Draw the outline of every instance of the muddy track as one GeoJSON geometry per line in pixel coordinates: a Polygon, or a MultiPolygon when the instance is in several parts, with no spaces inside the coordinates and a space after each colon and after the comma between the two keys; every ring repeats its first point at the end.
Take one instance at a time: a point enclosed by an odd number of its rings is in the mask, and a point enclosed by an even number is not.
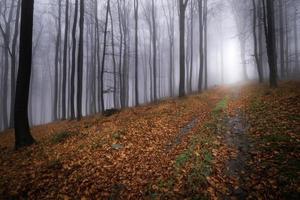
{"type": "MultiPolygon", "coordinates": [[[[227,195],[224,199],[232,199],[230,198],[239,199],[247,199],[248,193],[245,187],[244,188],[247,175],[247,162],[250,158],[249,150],[250,144],[249,139],[247,135],[247,131],[248,125],[247,125],[243,111],[239,109],[236,109],[233,115],[227,116],[224,117],[225,126],[227,130],[224,135],[224,142],[229,148],[233,150],[232,155],[226,164],[226,170],[225,172],[231,181],[227,183],[227,189],[229,193],[227,195]],[[238,187],[234,183],[238,183],[238,187]]],[[[231,95],[231,99],[234,101],[239,98],[240,88],[236,88],[231,95]]]]}

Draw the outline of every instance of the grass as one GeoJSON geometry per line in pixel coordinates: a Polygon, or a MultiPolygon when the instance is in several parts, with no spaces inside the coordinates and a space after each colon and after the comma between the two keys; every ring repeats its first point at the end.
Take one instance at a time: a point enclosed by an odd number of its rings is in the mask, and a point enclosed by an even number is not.
{"type": "Polygon", "coordinates": [[[68,139],[71,135],[71,133],[69,132],[63,132],[59,133],[55,135],[51,138],[51,142],[54,144],[58,144],[63,142],[68,139]]]}
{"type": "Polygon", "coordinates": [[[229,96],[225,96],[216,106],[213,110],[213,114],[218,114],[220,113],[227,108],[228,103],[229,99],[229,96]]]}

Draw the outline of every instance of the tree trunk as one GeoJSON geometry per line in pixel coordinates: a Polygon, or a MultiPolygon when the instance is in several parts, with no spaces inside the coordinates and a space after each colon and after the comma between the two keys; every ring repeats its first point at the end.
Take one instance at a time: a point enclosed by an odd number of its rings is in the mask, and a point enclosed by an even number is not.
{"type": "Polygon", "coordinates": [[[75,119],[75,80],[76,62],[76,45],[77,47],[76,40],[76,32],[78,13],[78,0],[75,0],[75,1],[74,20],[72,30],[72,58],[71,75],[71,119],[75,119]]]}
{"type": "Polygon", "coordinates": [[[68,39],[69,19],[69,0],[66,0],[66,4],[65,19],[65,25],[64,42],[63,59],[63,66],[62,83],[62,118],[63,120],[66,119],[66,107],[67,101],[66,103],[67,80],[67,57],[68,39]]]}
{"type": "Polygon", "coordinates": [[[157,101],[157,38],[156,21],[155,8],[154,4],[154,0],[152,0],[152,31],[153,29],[152,38],[153,36],[152,40],[153,60],[153,81],[154,97],[154,101],[157,101]]]}
{"type": "Polygon", "coordinates": [[[255,0],[252,0],[253,8],[253,17],[252,30],[254,45],[254,55],[255,61],[257,68],[258,75],[259,79],[259,82],[262,83],[263,81],[262,75],[261,72],[261,68],[259,60],[258,50],[257,37],[257,33],[256,29],[257,25],[257,9],[255,0]]]}
{"type": "Polygon", "coordinates": [[[284,45],[284,30],[283,13],[283,5],[282,1],[278,1],[279,5],[279,29],[280,45],[279,49],[280,51],[280,73],[282,78],[285,78],[285,64],[284,45]]]}
{"type": "Polygon", "coordinates": [[[104,77],[105,61],[106,54],[107,38],[108,21],[109,8],[110,6],[110,0],[107,0],[107,6],[106,13],[105,24],[104,37],[103,52],[101,66],[101,78],[100,76],[101,84],[101,91],[100,89],[101,95],[101,111],[103,112],[105,111],[104,98],[104,77]]]}
{"type": "Polygon", "coordinates": [[[264,1],[263,0],[264,16],[265,32],[266,36],[267,50],[269,66],[270,76],[270,86],[273,87],[277,87],[277,68],[276,49],[276,40],[275,31],[274,12],[274,0],[266,0],[266,6],[264,1]]]}
{"type": "Polygon", "coordinates": [[[84,27],[84,0],[80,0],[80,10],[79,29],[80,30],[79,37],[78,56],[78,63],[77,76],[78,74],[77,81],[77,85],[78,83],[77,90],[77,120],[80,120],[82,116],[82,90],[83,84],[82,80],[83,74],[83,43],[84,31],[83,33],[84,27]]]}
{"type": "Polygon", "coordinates": [[[299,59],[298,44],[298,33],[297,18],[297,9],[295,6],[294,11],[294,31],[295,47],[295,72],[298,73],[299,71],[299,59]]]}
{"type": "Polygon", "coordinates": [[[56,120],[59,118],[58,107],[59,95],[58,97],[59,89],[59,59],[61,39],[61,2],[62,1],[58,0],[58,21],[58,27],[56,39],[55,50],[55,78],[54,82],[55,86],[54,99],[54,103],[53,108],[55,121],[56,120]]]}
{"type": "Polygon", "coordinates": [[[199,36],[199,55],[200,53],[199,71],[198,89],[198,91],[200,91],[202,90],[203,76],[203,69],[204,69],[203,65],[204,61],[203,48],[203,4],[202,6],[203,1],[202,0],[198,0],[198,4],[199,18],[199,31],[200,35],[199,36]]]}
{"type": "Polygon", "coordinates": [[[208,44],[207,33],[207,15],[208,13],[207,0],[204,0],[204,43],[205,41],[204,46],[204,60],[205,76],[205,90],[209,89],[208,88],[208,62],[207,58],[208,60],[208,54],[206,53],[208,53],[207,49],[208,47],[207,42],[208,44]]]}
{"type": "Polygon", "coordinates": [[[185,96],[185,14],[188,0],[179,0],[179,24],[180,42],[179,46],[180,52],[180,57],[179,55],[180,63],[180,74],[179,93],[179,97],[181,97],[185,96]]]}
{"type": "Polygon", "coordinates": [[[134,10],[135,28],[135,102],[138,107],[139,103],[139,95],[138,90],[139,92],[138,85],[138,55],[139,57],[138,50],[138,9],[139,7],[138,0],[134,0],[134,10]]]}
{"type": "Polygon", "coordinates": [[[21,0],[18,0],[17,2],[16,19],[15,23],[13,39],[12,44],[11,66],[11,100],[10,115],[11,113],[10,120],[10,127],[13,127],[14,125],[14,105],[15,99],[16,81],[16,71],[17,57],[16,52],[17,54],[17,47],[19,31],[19,24],[20,14],[21,4],[21,0]]]}
{"type": "Polygon", "coordinates": [[[28,119],[28,102],[30,82],[31,71],[32,57],[32,43],[33,21],[33,16],[34,0],[22,0],[21,20],[20,39],[19,68],[18,72],[16,89],[15,114],[15,147],[16,149],[33,144],[35,142],[32,136],[31,136],[28,119]]]}

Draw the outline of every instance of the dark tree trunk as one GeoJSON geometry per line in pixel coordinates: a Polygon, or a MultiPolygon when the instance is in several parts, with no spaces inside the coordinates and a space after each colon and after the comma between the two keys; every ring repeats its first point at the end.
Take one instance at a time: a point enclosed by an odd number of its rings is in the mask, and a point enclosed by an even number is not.
{"type": "Polygon", "coordinates": [[[180,53],[179,57],[180,61],[180,75],[179,92],[179,96],[181,97],[185,96],[185,14],[188,0],[179,0],[179,23],[180,43],[179,45],[180,53]]]}
{"type": "Polygon", "coordinates": [[[76,45],[77,47],[76,40],[76,32],[78,13],[78,0],[75,1],[74,19],[72,31],[72,58],[71,75],[71,98],[70,96],[71,102],[71,119],[75,119],[75,80],[76,62],[76,45]]]}
{"type": "Polygon", "coordinates": [[[298,44],[298,33],[297,18],[297,9],[295,6],[294,11],[294,31],[295,47],[295,70],[298,74],[299,70],[299,59],[298,44]]]}
{"type": "Polygon", "coordinates": [[[268,58],[270,75],[270,86],[273,87],[277,87],[277,67],[276,48],[276,41],[275,30],[274,11],[274,0],[266,0],[265,4],[265,0],[263,1],[264,15],[265,33],[266,37],[267,49],[268,58]]]}
{"type": "Polygon", "coordinates": [[[135,28],[135,101],[136,105],[139,105],[139,101],[138,84],[138,52],[138,9],[139,7],[138,0],[134,0],[134,10],[135,28]]]}
{"type": "Polygon", "coordinates": [[[58,97],[59,91],[59,63],[61,39],[61,2],[62,1],[58,0],[58,21],[58,27],[56,39],[55,50],[55,61],[54,59],[55,65],[55,78],[54,82],[55,86],[54,99],[53,112],[54,110],[54,118],[56,121],[59,117],[58,109],[59,95],[58,97]]]}
{"type": "Polygon", "coordinates": [[[83,46],[84,28],[84,0],[80,0],[80,10],[79,29],[80,30],[79,37],[78,56],[78,60],[77,79],[77,120],[80,120],[82,117],[82,93],[83,83],[82,79],[83,75],[83,46]]]}
{"type": "Polygon", "coordinates": [[[30,81],[32,60],[32,43],[33,21],[33,16],[34,0],[23,0],[22,3],[21,18],[20,41],[19,66],[16,89],[15,114],[15,147],[16,149],[33,144],[35,142],[32,136],[31,136],[28,119],[28,102],[30,81]]]}
{"type": "Polygon", "coordinates": [[[204,61],[203,48],[203,6],[203,2],[202,0],[198,0],[198,4],[199,18],[199,55],[200,53],[199,72],[198,89],[198,91],[200,91],[202,90],[203,78],[203,65],[204,61]]]}
{"type": "Polygon", "coordinates": [[[284,49],[285,51],[284,42],[284,30],[283,13],[283,3],[282,1],[278,1],[279,5],[279,29],[280,45],[279,49],[280,51],[280,73],[282,78],[285,78],[285,60],[284,49]]]}
{"type": "Polygon", "coordinates": [[[69,20],[69,0],[66,0],[66,4],[65,19],[65,25],[64,42],[63,59],[63,66],[62,83],[62,119],[66,119],[67,114],[66,111],[66,107],[67,101],[66,103],[67,80],[67,56],[68,42],[68,38],[69,20]]]}

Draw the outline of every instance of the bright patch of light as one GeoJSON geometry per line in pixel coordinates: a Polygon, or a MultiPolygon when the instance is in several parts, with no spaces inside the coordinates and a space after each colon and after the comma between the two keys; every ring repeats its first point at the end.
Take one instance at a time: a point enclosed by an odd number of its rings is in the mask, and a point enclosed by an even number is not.
{"type": "Polygon", "coordinates": [[[226,40],[226,42],[224,46],[224,52],[225,72],[225,79],[226,83],[234,83],[238,82],[242,80],[242,66],[240,56],[240,50],[239,45],[237,39],[229,39],[231,40],[226,40]]]}

